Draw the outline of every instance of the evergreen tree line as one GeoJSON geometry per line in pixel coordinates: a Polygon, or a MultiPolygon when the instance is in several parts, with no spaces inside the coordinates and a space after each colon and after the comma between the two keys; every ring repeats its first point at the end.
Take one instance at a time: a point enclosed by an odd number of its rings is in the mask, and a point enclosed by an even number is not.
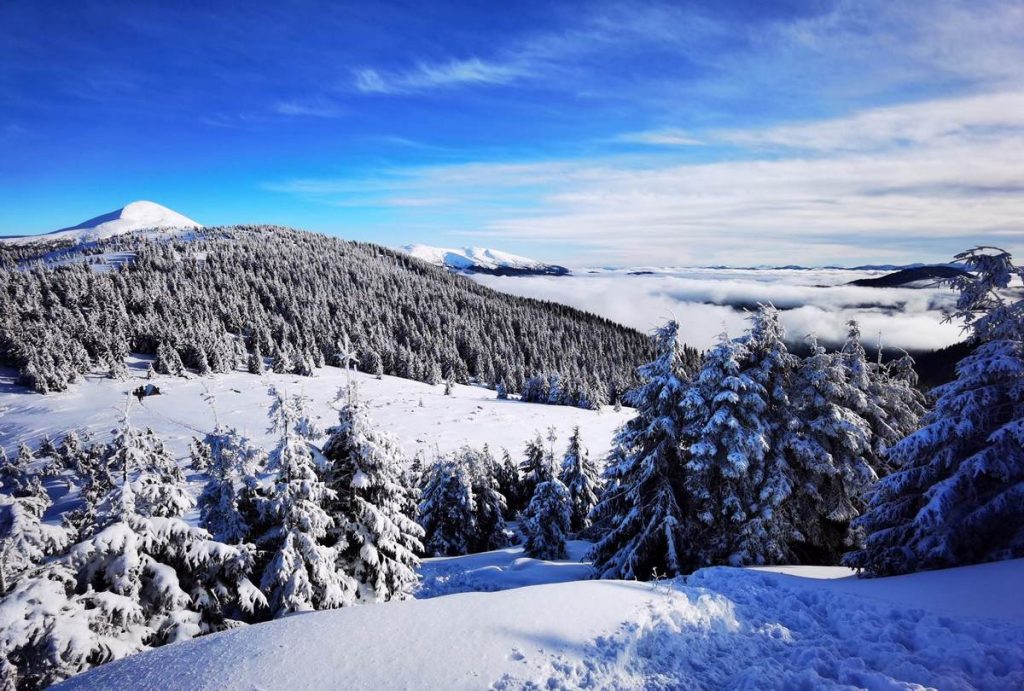
{"type": "Polygon", "coordinates": [[[542,559],[563,559],[567,557],[566,540],[582,533],[590,527],[589,515],[601,490],[600,472],[582,443],[577,426],[571,434],[566,450],[559,459],[555,449],[557,439],[553,428],[548,430],[546,439],[539,434],[526,444],[521,461],[517,463],[506,449],[499,461],[486,445],[481,449],[466,447],[437,461],[424,471],[414,464],[413,473],[421,490],[419,520],[425,532],[425,553],[431,556],[449,556],[498,549],[514,543],[516,537],[509,527],[509,521],[518,517],[525,551],[530,556],[542,559]]]}
{"type": "Polygon", "coordinates": [[[1005,252],[992,248],[979,248],[956,256],[972,273],[950,282],[961,293],[956,309],[946,319],[963,319],[971,335],[972,354],[960,361],[955,380],[933,391],[934,406],[926,411],[909,355],[884,363],[867,361],[855,322],[841,351],[828,352],[813,342],[806,358],[788,353],[775,308],[761,306],[744,337],[722,340],[705,355],[698,371],[687,372],[682,365],[676,324],[670,321],[655,337],[659,357],[639,371],[646,382],[629,396],[639,414],[620,429],[605,474],[607,485],[590,517],[602,530],[590,556],[603,577],[643,579],[680,574],[715,564],[844,563],[875,576],[1024,556],[1024,303],[1011,281],[1024,281],[1024,273],[1005,252]]]}
{"type": "Polygon", "coordinates": [[[0,269],[0,363],[18,368],[22,383],[41,392],[62,390],[87,371],[101,369],[116,377],[125,375],[125,359],[131,351],[155,355],[158,372],[179,374],[188,369],[203,374],[243,367],[259,373],[268,357],[275,371],[311,374],[319,367],[352,363],[364,372],[389,374],[431,383],[480,381],[509,393],[521,391],[531,375],[554,372],[572,385],[563,402],[588,406],[612,401],[635,383],[635,366],[650,357],[649,341],[641,334],[597,316],[554,303],[512,296],[485,288],[468,279],[386,248],[276,227],[240,226],[200,231],[196,238],[163,240],[134,236],[113,237],[90,249],[133,254],[135,259],[114,270],[101,271],[75,254],[61,257],[60,265],[25,259],[0,269]]]}
{"type": "Polygon", "coordinates": [[[110,444],[89,443],[72,432],[57,446],[46,439],[35,452],[23,444],[14,458],[0,456],[0,673],[5,688],[38,689],[95,666],[145,649],[292,613],[404,598],[415,588],[423,531],[414,519],[417,491],[407,480],[405,459],[395,439],[375,428],[355,393],[339,398],[339,420],[320,449],[311,440],[323,436],[305,413],[303,398],[272,391],[271,423],[279,441],[268,455],[234,430],[221,427],[191,443],[191,465],[208,478],[198,499],[199,527],[192,526],[181,517],[196,506],[179,465],[152,431],[133,428],[126,413],[110,444]],[[51,503],[41,481],[49,475],[80,489],[80,506],[63,514],[59,525],[43,519],[51,503]]]}

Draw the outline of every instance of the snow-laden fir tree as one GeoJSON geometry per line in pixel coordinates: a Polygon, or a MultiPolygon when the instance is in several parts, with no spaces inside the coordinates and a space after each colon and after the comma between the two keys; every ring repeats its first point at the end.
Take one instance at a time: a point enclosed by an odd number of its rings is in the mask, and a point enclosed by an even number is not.
{"type": "Polygon", "coordinates": [[[956,314],[970,327],[977,348],[956,366],[956,379],[934,390],[935,406],[923,419],[921,428],[895,445],[889,452],[898,469],[880,482],[872,496],[869,510],[856,522],[867,534],[865,547],[846,556],[844,563],[878,576],[1020,557],[1024,556],[1024,300],[1009,298],[1006,289],[1015,275],[1024,281],[1024,269],[1015,266],[1007,253],[990,248],[979,248],[957,256],[973,273],[952,282],[960,291],[956,314]]]}
{"type": "Polygon", "coordinates": [[[448,556],[468,553],[477,533],[476,522],[476,506],[472,488],[472,479],[466,465],[456,458],[444,457],[436,460],[427,470],[424,477],[418,521],[425,531],[424,550],[430,556],[448,556]]]}
{"type": "Polygon", "coordinates": [[[871,441],[868,453],[869,464],[880,474],[888,474],[892,468],[887,458],[888,449],[917,428],[921,416],[925,411],[923,394],[915,388],[916,376],[913,370],[913,359],[907,354],[885,366],[881,361],[881,350],[877,362],[868,362],[857,321],[848,322],[848,335],[840,355],[852,389],[848,406],[860,415],[870,426],[871,441]]]}
{"type": "Polygon", "coordinates": [[[465,466],[470,477],[475,509],[475,534],[470,542],[469,551],[474,552],[488,551],[509,545],[510,533],[506,525],[505,517],[508,510],[507,500],[501,491],[499,477],[499,466],[486,445],[480,450],[466,446],[455,453],[456,459],[465,466]]]}
{"type": "Polygon", "coordinates": [[[39,496],[45,499],[45,492],[41,484],[38,474],[33,471],[32,466],[35,460],[34,454],[26,444],[22,443],[12,460],[0,446],[0,492],[14,496],[39,496]]]}
{"type": "Polygon", "coordinates": [[[871,443],[871,425],[850,406],[859,394],[850,382],[840,354],[827,352],[812,338],[810,355],[803,359],[795,375],[791,399],[798,412],[799,426],[788,438],[794,495],[784,505],[791,524],[801,533],[792,548],[802,563],[836,563],[842,554],[851,547],[850,522],[858,516],[865,500],[865,494],[878,478],[870,463],[871,443]]]}
{"type": "Polygon", "coordinates": [[[47,557],[57,553],[65,548],[70,538],[69,532],[64,527],[43,523],[42,518],[50,503],[44,496],[33,494],[18,497],[0,492],[0,596],[6,594],[22,576],[40,563],[47,557]]]}
{"type": "Polygon", "coordinates": [[[0,658],[16,670],[18,687],[33,688],[48,685],[89,668],[161,644],[182,640],[238,624],[237,616],[248,616],[265,603],[262,594],[247,578],[253,564],[252,546],[229,546],[210,540],[207,532],[189,525],[176,516],[155,516],[142,511],[136,501],[136,488],[165,481],[166,477],[150,452],[152,445],[137,442],[145,436],[132,428],[126,414],[114,450],[124,464],[117,482],[97,508],[94,527],[83,541],[25,575],[0,603],[0,658]]]}
{"type": "Polygon", "coordinates": [[[185,370],[184,365],[178,352],[174,347],[165,342],[161,342],[157,349],[156,358],[153,364],[155,371],[161,374],[180,376],[184,374],[185,370]]]}
{"type": "Polygon", "coordinates": [[[685,433],[690,445],[685,460],[684,482],[688,520],[684,523],[686,566],[687,571],[711,564],[730,564],[736,566],[775,560],[776,554],[765,555],[760,530],[748,530],[748,523],[759,516],[761,505],[759,491],[765,480],[768,434],[763,421],[767,406],[765,391],[745,370],[744,362],[748,356],[744,346],[723,334],[717,345],[706,354],[702,368],[694,384],[683,397],[682,406],[686,422],[685,433]]]}
{"type": "Polygon", "coordinates": [[[259,375],[263,375],[266,371],[264,358],[258,342],[254,346],[252,352],[248,354],[246,364],[247,371],[252,374],[259,375]]]}
{"type": "Polygon", "coordinates": [[[139,478],[135,491],[135,501],[141,514],[152,516],[180,516],[193,507],[194,501],[186,485],[184,475],[175,459],[151,428],[141,432],[130,426],[124,426],[115,433],[107,465],[114,473],[132,468],[144,468],[148,471],[139,478]]]}
{"type": "Polygon", "coordinates": [[[614,444],[620,451],[619,459],[607,467],[605,475],[609,484],[591,515],[595,521],[607,522],[608,531],[595,545],[590,556],[599,575],[605,578],[649,580],[654,574],[677,575],[684,569],[681,525],[685,515],[679,500],[683,475],[681,401],[688,388],[682,366],[677,323],[671,320],[656,332],[654,339],[658,355],[656,360],[640,368],[644,383],[629,396],[628,402],[637,409],[637,414],[617,432],[614,444]]]}
{"type": "Polygon", "coordinates": [[[523,493],[527,502],[532,495],[537,485],[550,479],[555,475],[555,469],[551,461],[550,455],[544,444],[541,434],[537,432],[534,439],[527,442],[524,451],[524,458],[519,467],[523,493]]]}
{"type": "Polygon", "coordinates": [[[343,541],[329,539],[337,524],[323,506],[336,499],[336,493],[327,486],[320,477],[308,435],[308,417],[303,409],[301,397],[285,395],[271,388],[274,403],[270,411],[272,430],[278,434],[279,440],[269,459],[269,468],[278,474],[268,500],[261,508],[264,523],[271,526],[256,542],[272,547],[272,557],[262,572],[261,584],[275,617],[294,612],[335,608],[352,603],[356,596],[356,581],[339,569],[339,553],[348,547],[343,541]]]}
{"type": "Polygon", "coordinates": [[[399,444],[393,436],[374,426],[354,387],[340,401],[338,425],[328,431],[329,437],[322,452],[327,461],[328,486],[335,494],[326,504],[335,522],[334,530],[340,547],[339,567],[358,583],[358,600],[365,602],[379,602],[408,597],[418,581],[418,552],[422,551],[423,529],[405,512],[409,505],[409,489],[403,481],[402,473],[406,460],[399,444]]]}
{"type": "Polygon", "coordinates": [[[537,485],[529,504],[523,513],[521,529],[525,537],[524,550],[530,556],[538,559],[553,560],[567,558],[566,541],[571,529],[572,500],[566,486],[555,477],[537,485]]]}
{"type": "Polygon", "coordinates": [[[524,497],[523,483],[520,476],[519,465],[514,461],[510,452],[503,448],[498,476],[499,484],[499,490],[506,499],[507,509],[507,516],[513,517],[525,507],[528,497],[524,497]]]}
{"type": "Polygon", "coordinates": [[[745,373],[763,392],[765,407],[761,422],[768,446],[763,459],[763,470],[755,487],[756,503],[750,507],[751,514],[743,529],[747,545],[760,545],[755,551],[762,562],[793,562],[793,557],[790,545],[799,537],[789,520],[785,507],[794,490],[790,443],[792,433],[800,428],[797,412],[790,399],[790,391],[800,360],[788,351],[778,310],[772,304],[760,304],[750,318],[750,328],[739,340],[745,351],[745,373]]]}
{"type": "Polygon", "coordinates": [[[601,488],[600,475],[596,465],[591,459],[587,450],[582,443],[579,426],[575,426],[571,435],[561,466],[560,479],[568,490],[571,502],[571,530],[578,533],[590,526],[589,515],[597,503],[601,488]]]}
{"type": "Polygon", "coordinates": [[[200,525],[218,541],[232,544],[247,541],[250,535],[251,527],[240,505],[240,493],[246,488],[252,489],[257,471],[266,466],[265,454],[235,429],[228,429],[218,426],[201,440],[193,439],[196,456],[205,459],[205,472],[209,478],[197,501],[200,514],[200,525]]]}

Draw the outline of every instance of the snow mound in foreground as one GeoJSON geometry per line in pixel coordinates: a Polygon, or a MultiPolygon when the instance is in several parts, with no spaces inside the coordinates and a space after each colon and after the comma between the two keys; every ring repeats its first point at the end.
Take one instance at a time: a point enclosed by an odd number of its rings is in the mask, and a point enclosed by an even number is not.
{"type": "Polygon", "coordinates": [[[61,229],[44,235],[4,238],[0,241],[10,244],[30,244],[34,243],[69,242],[81,243],[97,241],[141,230],[180,228],[202,228],[200,224],[162,205],[148,201],[135,201],[115,211],[93,218],[73,227],[61,229]]]}
{"type": "MultiPolygon", "coordinates": [[[[923,608],[822,587],[842,580],[817,580],[754,570],[716,568],[699,571],[688,579],[654,585],[619,581],[582,581],[306,614],[169,646],[102,667],[66,682],[69,688],[229,689],[258,688],[446,688],[612,688],[823,688],[847,686],[902,690],[922,686],[950,689],[1024,687],[1024,621],[952,616],[923,608]]],[[[901,578],[922,578],[923,588],[957,602],[966,594],[960,588],[1008,593],[1024,574],[1024,559],[992,569],[973,567],[901,578]]],[[[898,597],[882,578],[871,589],[898,597]]]]}
{"type": "Polygon", "coordinates": [[[520,546],[461,556],[424,559],[420,568],[421,586],[415,595],[419,600],[464,592],[491,592],[535,585],[587,580],[593,576],[593,570],[589,563],[582,562],[592,545],[589,541],[571,540],[567,545],[569,560],[550,561],[531,558],[525,555],[525,549],[520,546]]]}

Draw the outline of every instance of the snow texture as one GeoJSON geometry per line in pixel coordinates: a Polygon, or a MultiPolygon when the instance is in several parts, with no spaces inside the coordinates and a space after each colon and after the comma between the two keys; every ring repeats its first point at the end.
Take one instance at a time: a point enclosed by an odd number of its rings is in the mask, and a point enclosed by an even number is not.
{"type": "MultiPolygon", "coordinates": [[[[719,567],[702,570],[685,580],[649,584],[620,581],[584,581],[305,614],[169,646],[104,666],[70,680],[65,688],[246,689],[322,688],[495,689],[841,688],[906,689],[922,686],[949,689],[1009,689],[1024,685],[1024,611],[993,606],[1024,577],[1024,559],[887,579],[826,578],[719,567]]],[[[827,576],[850,571],[832,569],[827,576]]]]}

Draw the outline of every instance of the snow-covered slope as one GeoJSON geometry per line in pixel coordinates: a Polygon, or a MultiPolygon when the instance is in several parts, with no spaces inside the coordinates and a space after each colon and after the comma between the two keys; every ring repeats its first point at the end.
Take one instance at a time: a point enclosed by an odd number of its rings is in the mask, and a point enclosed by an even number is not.
{"type": "Polygon", "coordinates": [[[117,210],[88,220],[75,226],[58,230],[43,235],[0,238],[0,242],[11,244],[63,243],[70,242],[78,244],[100,240],[141,230],[191,228],[202,227],[199,223],[162,205],[148,201],[135,201],[117,210]]]}
{"type": "Polygon", "coordinates": [[[1018,611],[983,610],[1000,618],[977,618],[970,605],[1012,593],[1024,577],[1024,559],[1010,562],[899,577],[912,588],[890,586],[898,579],[853,580],[857,593],[837,591],[834,584],[852,579],[828,580],[723,567],[701,570],[684,581],[649,584],[619,581],[586,581],[542,585],[492,593],[466,593],[425,600],[358,607],[300,615],[164,647],[95,669],[65,683],[66,688],[227,689],[345,688],[350,689],[563,689],[872,688],[1010,689],[1024,686],[1024,623],[1018,611]]]}
{"type": "Polygon", "coordinates": [[[475,247],[453,248],[444,248],[415,244],[404,246],[400,249],[407,254],[432,264],[446,267],[452,270],[470,273],[485,273],[499,275],[564,275],[569,273],[567,268],[496,250],[475,247]]]}
{"type": "MultiPolygon", "coordinates": [[[[480,447],[485,443],[498,455],[504,446],[517,458],[527,440],[551,426],[557,430],[559,452],[574,426],[579,425],[583,439],[593,458],[602,458],[610,448],[614,429],[632,416],[632,408],[616,411],[609,405],[598,411],[497,399],[495,392],[478,386],[454,385],[451,397],[444,395],[444,388],[388,375],[378,379],[357,371],[351,374],[376,423],[396,435],[409,456],[419,452],[428,459],[468,444],[480,447]]],[[[310,398],[310,410],[322,428],[337,424],[337,412],[329,405],[346,381],[344,370],[326,366],[314,378],[271,373],[258,376],[239,371],[212,376],[184,378],[158,375],[152,381],[163,394],[146,398],[140,405],[132,399],[132,420],[137,426],[153,428],[177,456],[187,458],[190,437],[210,432],[215,424],[210,402],[215,403],[219,423],[238,429],[264,448],[271,448],[276,440],[267,430],[268,388],[272,386],[310,398]]],[[[97,441],[106,441],[117,424],[128,392],[141,383],[148,359],[132,358],[128,364],[134,376],[129,381],[116,381],[93,375],[66,391],[41,395],[33,394],[14,384],[13,371],[0,372],[0,444],[13,454],[19,441],[37,447],[45,434],[57,439],[71,429],[92,434],[97,441]]]]}

